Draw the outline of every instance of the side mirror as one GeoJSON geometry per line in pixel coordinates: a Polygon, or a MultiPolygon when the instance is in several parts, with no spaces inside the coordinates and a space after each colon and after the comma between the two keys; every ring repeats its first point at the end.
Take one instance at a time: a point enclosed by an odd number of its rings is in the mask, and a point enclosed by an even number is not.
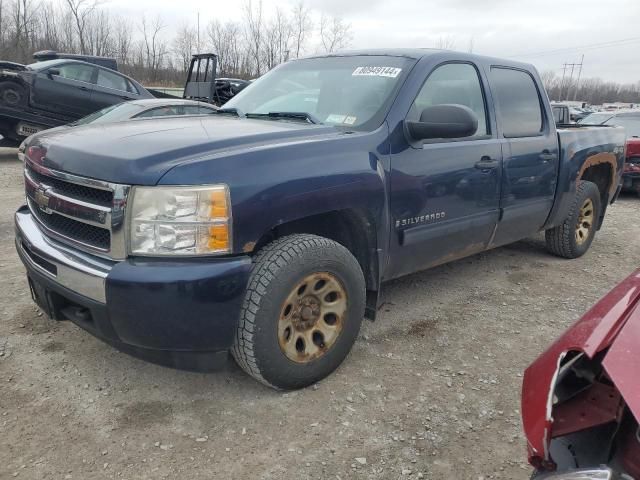
{"type": "Polygon", "coordinates": [[[411,139],[416,142],[432,139],[459,138],[473,136],[476,132],[478,128],[478,119],[475,113],[469,108],[465,106],[456,104],[445,104],[428,107],[422,111],[419,122],[407,121],[406,124],[408,133],[411,139]]]}
{"type": "Polygon", "coordinates": [[[48,77],[51,78],[55,75],[55,76],[59,76],[60,74],[60,70],[57,68],[50,68],[47,72],[48,77]]]}

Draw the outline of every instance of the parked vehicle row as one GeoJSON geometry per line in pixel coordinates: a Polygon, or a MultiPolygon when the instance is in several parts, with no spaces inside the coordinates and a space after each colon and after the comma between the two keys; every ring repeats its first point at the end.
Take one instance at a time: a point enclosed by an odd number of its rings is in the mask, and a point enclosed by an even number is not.
{"type": "Polygon", "coordinates": [[[640,197],[640,111],[636,110],[624,111],[603,112],[593,113],[579,122],[584,125],[602,125],[619,126],[624,127],[627,134],[627,152],[622,181],[623,181],[623,190],[627,191],[636,192],[640,197]]]}
{"type": "MultiPolygon", "coordinates": [[[[173,100],[178,98],[152,89],[147,89],[133,79],[117,71],[117,65],[114,59],[83,55],[61,54],[49,51],[34,53],[38,62],[28,65],[24,65],[8,62],[0,62],[0,133],[3,143],[18,143],[30,135],[46,129],[75,122],[81,118],[97,111],[120,103],[158,97],[173,100]]],[[[184,99],[220,105],[226,102],[244,88],[250,82],[229,78],[216,78],[217,57],[213,54],[199,54],[193,56],[183,94],[184,99]]]]}
{"type": "Polygon", "coordinates": [[[375,318],[384,281],[503,245],[545,230],[548,250],[567,259],[585,254],[618,192],[624,159],[625,132],[621,128],[572,126],[558,130],[540,79],[533,66],[505,60],[441,51],[393,50],[331,55],[287,62],[251,84],[214,115],[83,126],[33,137],[25,145],[25,183],[28,204],[16,213],[16,247],[26,267],[34,299],[51,318],[71,321],[125,351],[178,367],[208,369],[225,360],[229,349],[245,372],[267,385],[283,389],[299,388],[324,378],[344,360],[357,336],[363,316],[375,318]]]}
{"type": "Polygon", "coordinates": [[[143,86],[131,78],[107,68],[81,61],[65,59],[54,59],[26,65],[15,65],[0,64],[0,135],[6,139],[19,141],[32,134],[44,129],[72,122],[103,108],[126,101],[148,98],[155,98],[143,86]]]}

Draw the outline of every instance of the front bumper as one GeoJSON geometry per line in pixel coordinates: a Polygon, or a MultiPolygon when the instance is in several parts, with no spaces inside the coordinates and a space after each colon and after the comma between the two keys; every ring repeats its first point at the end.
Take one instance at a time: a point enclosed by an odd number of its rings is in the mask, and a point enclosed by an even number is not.
{"type": "Polygon", "coordinates": [[[124,351],[157,363],[184,369],[207,370],[218,367],[221,360],[226,359],[228,349],[232,345],[251,265],[251,259],[247,256],[213,259],[208,258],[171,260],[133,259],[117,262],[101,259],[69,248],[51,240],[42,234],[27,208],[23,207],[15,214],[16,248],[26,269],[34,299],[49,316],[57,320],[69,320],[98,337],[124,351]]]}

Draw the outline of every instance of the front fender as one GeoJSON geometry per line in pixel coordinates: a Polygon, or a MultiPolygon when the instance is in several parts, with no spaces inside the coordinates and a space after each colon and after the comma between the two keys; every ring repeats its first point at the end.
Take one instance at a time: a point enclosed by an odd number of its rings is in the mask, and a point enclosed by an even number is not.
{"type": "MultiPolygon", "coordinates": [[[[382,236],[388,231],[387,188],[386,173],[389,161],[388,148],[388,128],[384,125],[374,132],[345,133],[341,132],[302,141],[294,141],[228,152],[212,161],[206,159],[177,166],[163,177],[161,183],[179,185],[217,183],[229,185],[232,205],[234,253],[250,253],[263,236],[280,225],[323,213],[348,209],[364,212],[369,220],[375,223],[377,235],[382,236]]],[[[378,245],[386,245],[384,238],[378,238],[378,245]]]]}

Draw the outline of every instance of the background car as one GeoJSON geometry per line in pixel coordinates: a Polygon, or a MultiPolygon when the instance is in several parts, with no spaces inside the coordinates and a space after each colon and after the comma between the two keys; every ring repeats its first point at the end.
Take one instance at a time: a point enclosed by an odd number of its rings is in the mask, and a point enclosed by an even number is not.
{"type": "Polygon", "coordinates": [[[624,127],[627,134],[627,151],[625,164],[622,181],[622,185],[623,191],[632,191],[640,195],[640,110],[626,110],[628,111],[606,112],[593,113],[582,120],[578,123],[585,125],[607,125],[620,126],[624,127]]]}
{"type": "Polygon", "coordinates": [[[105,107],[131,100],[154,98],[152,94],[136,81],[114,70],[86,62],[68,59],[55,59],[26,65],[2,63],[0,67],[0,134],[7,139],[18,141],[29,135],[47,128],[71,122],[105,107]]]}
{"type": "MultiPolygon", "coordinates": [[[[182,99],[147,99],[124,102],[104,108],[74,122],[37,133],[30,138],[82,125],[104,123],[109,123],[137,119],[169,116],[206,115],[215,113],[218,108],[211,104],[182,99]]],[[[18,156],[23,162],[25,140],[18,149],[18,156]]]]}

